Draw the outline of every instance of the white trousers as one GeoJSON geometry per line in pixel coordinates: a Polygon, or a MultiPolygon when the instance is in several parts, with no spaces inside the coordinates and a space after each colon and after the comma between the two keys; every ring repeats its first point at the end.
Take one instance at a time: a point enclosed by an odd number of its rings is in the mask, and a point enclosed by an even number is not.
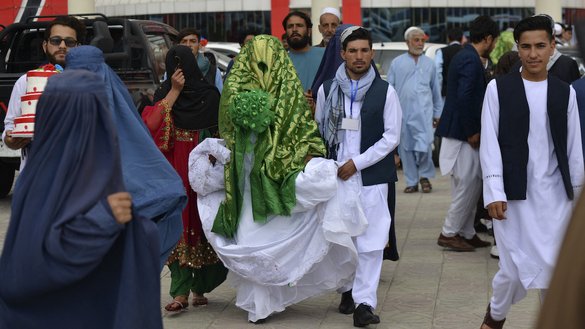
{"type": "MultiPolygon", "coordinates": [[[[482,189],[481,169],[478,150],[474,149],[466,142],[462,142],[451,172],[451,189],[452,201],[447,214],[445,220],[442,230],[442,234],[447,237],[452,237],[458,234],[467,239],[471,239],[476,233],[474,227],[474,219],[477,205],[482,189]]],[[[441,156],[444,154],[441,149],[441,156]]]]}
{"type": "Polygon", "coordinates": [[[383,258],[383,250],[369,251],[371,252],[358,253],[358,263],[352,289],[352,296],[356,304],[365,303],[376,309],[377,304],[377,290],[381,273],[383,258]]]}
{"type": "MultiPolygon", "coordinates": [[[[522,283],[518,271],[518,267],[514,264],[508,251],[500,248],[499,269],[493,279],[492,284],[493,293],[490,302],[491,311],[490,313],[493,319],[497,321],[505,319],[512,305],[523,299],[527,294],[527,290],[522,283]]],[[[540,289],[540,298],[542,303],[548,289],[540,289]]]]}

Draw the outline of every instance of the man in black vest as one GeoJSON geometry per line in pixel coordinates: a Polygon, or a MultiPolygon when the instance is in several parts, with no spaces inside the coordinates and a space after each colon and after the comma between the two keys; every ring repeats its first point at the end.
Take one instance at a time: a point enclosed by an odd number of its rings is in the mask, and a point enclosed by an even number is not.
{"type": "Polygon", "coordinates": [[[450,64],[452,59],[463,47],[462,43],[463,39],[463,31],[459,28],[453,28],[448,31],[448,46],[442,48],[437,51],[435,57],[435,64],[438,76],[439,76],[439,82],[441,85],[441,93],[444,99],[447,92],[447,76],[450,64]]]}
{"type": "Polygon", "coordinates": [[[344,291],[339,308],[340,313],[353,314],[354,326],[360,327],[381,322],[379,317],[373,313],[377,303],[376,292],[382,268],[383,250],[387,243],[391,219],[387,202],[388,184],[396,180],[393,157],[390,152],[398,146],[401,127],[402,112],[396,91],[378,76],[371,64],[373,53],[371,33],[357,25],[346,29],[341,36],[342,48],[341,55],[344,61],[337,71],[334,79],[326,81],[319,89],[315,116],[321,133],[326,143],[329,158],[335,159],[339,162],[338,177],[343,180],[355,180],[361,187],[359,191],[359,199],[368,222],[367,231],[354,239],[358,255],[358,264],[354,281],[344,291]]]}
{"type": "Polygon", "coordinates": [[[521,20],[513,31],[522,65],[522,72],[515,71],[492,80],[486,90],[481,121],[480,158],[484,184],[484,203],[494,221],[494,228],[500,256],[499,269],[492,282],[493,292],[481,329],[502,328],[507,314],[513,304],[525,297],[528,289],[547,289],[559,249],[572,209],[574,195],[581,190],[584,178],[583,151],[581,147],[581,135],[575,91],[568,84],[547,73],[547,65],[555,49],[552,19],[543,14],[521,20]]]}

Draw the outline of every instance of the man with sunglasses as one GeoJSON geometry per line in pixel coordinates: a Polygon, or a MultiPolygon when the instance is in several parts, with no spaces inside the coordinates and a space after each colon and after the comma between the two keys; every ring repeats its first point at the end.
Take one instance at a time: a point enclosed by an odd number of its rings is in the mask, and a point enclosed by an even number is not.
{"type": "MultiPolygon", "coordinates": [[[[44,39],[42,47],[50,64],[56,65],[65,66],[65,57],[69,49],[78,46],[85,37],[86,30],[84,24],[74,17],[66,16],[62,16],[56,18],[50,22],[44,32],[44,39]]],[[[15,150],[22,149],[21,163],[20,168],[22,170],[25,164],[26,155],[24,151],[27,145],[31,142],[31,138],[17,137],[12,137],[11,134],[14,127],[14,119],[22,114],[20,106],[21,98],[26,92],[26,73],[17,80],[12,91],[8,107],[7,114],[4,121],[5,129],[2,136],[3,140],[7,147],[15,150]]]]}

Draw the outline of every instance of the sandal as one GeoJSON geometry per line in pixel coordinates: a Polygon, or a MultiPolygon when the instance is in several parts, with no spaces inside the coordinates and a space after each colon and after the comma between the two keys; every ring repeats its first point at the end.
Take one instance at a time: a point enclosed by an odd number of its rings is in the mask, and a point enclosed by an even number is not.
{"type": "Polygon", "coordinates": [[[199,306],[208,305],[208,300],[206,297],[202,296],[194,296],[192,300],[192,305],[195,306],[199,306]]]}
{"type": "Polygon", "coordinates": [[[409,186],[404,189],[404,193],[413,193],[418,192],[418,185],[414,185],[416,186],[409,186]]]}
{"type": "Polygon", "coordinates": [[[420,181],[421,186],[423,194],[424,193],[430,193],[432,189],[432,186],[428,178],[421,178],[420,181]]]}
{"type": "Polygon", "coordinates": [[[185,296],[178,296],[173,299],[173,301],[165,306],[165,310],[169,312],[180,312],[186,309],[189,305],[187,301],[181,301],[180,298],[181,297],[185,298],[185,296]]]}

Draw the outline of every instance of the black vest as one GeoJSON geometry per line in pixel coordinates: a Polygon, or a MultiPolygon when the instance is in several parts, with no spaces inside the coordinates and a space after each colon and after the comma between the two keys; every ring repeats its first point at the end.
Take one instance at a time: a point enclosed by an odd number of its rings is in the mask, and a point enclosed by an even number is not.
{"type": "MultiPolygon", "coordinates": [[[[384,129],[384,120],[383,116],[387,92],[389,84],[377,76],[366,93],[360,113],[361,129],[361,135],[360,152],[363,153],[370,147],[383,137],[384,129]]],[[[367,168],[361,170],[362,182],[364,186],[368,186],[386,183],[397,182],[397,177],[394,159],[394,150],[379,162],[367,168]]],[[[325,95],[327,97],[333,80],[328,80],[323,83],[325,95]]]]}
{"type": "MultiPolygon", "coordinates": [[[[504,189],[508,200],[525,200],[527,185],[527,168],[529,149],[527,140],[529,131],[529,122],[530,112],[522,78],[520,72],[514,72],[496,78],[500,111],[498,139],[502,156],[504,189]]],[[[567,113],[570,91],[569,85],[555,77],[549,75],[548,80],[547,103],[547,110],[554,149],[568,199],[573,200],[573,191],[570,176],[567,152],[567,113]]]]}
{"type": "Polygon", "coordinates": [[[453,44],[448,46],[441,48],[442,56],[443,54],[442,80],[442,84],[441,93],[444,98],[447,93],[447,84],[449,65],[452,59],[463,47],[461,44],[453,44]]]}

